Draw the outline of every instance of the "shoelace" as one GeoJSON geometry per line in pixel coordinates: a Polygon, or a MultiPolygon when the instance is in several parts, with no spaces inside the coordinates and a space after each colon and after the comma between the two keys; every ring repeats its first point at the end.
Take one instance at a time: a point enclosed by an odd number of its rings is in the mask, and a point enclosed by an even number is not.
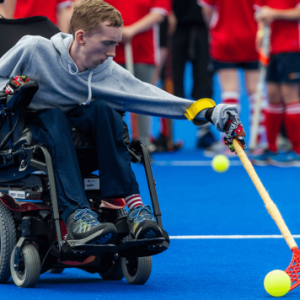
{"type": "Polygon", "coordinates": [[[97,219],[98,215],[96,213],[89,209],[79,209],[78,208],[77,213],[74,217],[74,221],[76,221],[80,219],[88,224],[89,224],[92,226],[96,226],[100,225],[100,223],[97,219]]]}
{"type": "Polygon", "coordinates": [[[154,215],[151,210],[149,205],[145,206],[141,206],[137,208],[133,208],[135,209],[131,212],[129,217],[131,221],[136,218],[138,222],[144,221],[148,216],[148,219],[154,219],[154,215]],[[140,213],[143,212],[147,212],[143,214],[140,213]]]}

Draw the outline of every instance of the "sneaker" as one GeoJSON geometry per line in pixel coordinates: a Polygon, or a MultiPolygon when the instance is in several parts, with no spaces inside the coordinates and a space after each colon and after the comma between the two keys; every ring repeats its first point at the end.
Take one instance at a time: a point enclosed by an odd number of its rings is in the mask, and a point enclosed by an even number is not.
{"type": "MultiPolygon", "coordinates": [[[[213,134],[207,128],[207,130],[204,134],[197,134],[198,136],[197,145],[195,146],[199,149],[206,149],[212,146],[216,141],[216,140],[213,134]]],[[[199,132],[201,133],[201,131],[199,132]]]]}
{"type": "Polygon", "coordinates": [[[132,237],[136,239],[155,238],[163,237],[163,233],[161,229],[155,221],[154,219],[154,215],[149,205],[144,205],[146,206],[141,206],[130,209],[128,214],[127,221],[129,226],[129,230],[132,237]]]}
{"type": "Polygon", "coordinates": [[[294,152],[292,151],[288,151],[290,152],[286,152],[274,154],[269,157],[269,163],[272,165],[280,167],[287,167],[298,166],[300,161],[300,155],[298,155],[294,152]]]}
{"type": "Polygon", "coordinates": [[[265,150],[260,154],[254,155],[250,155],[250,159],[253,165],[261,166],[265,166],[269,164],[269,157],[272,156],[276,155],[276,154],[269,151],[269,150],[265,150]]]}
{"type": "Polygon", "coordinates": [[[78,209],[67,218],[66,224],[68,231],[68,240],[76,240],[76,244],[105,244],[112,243],[117,236],[117,230],[115,226],[111,223],[105,223],[101,224],[97,219],[98,215],[90,209],[78,209]]]}
{"type": "Polygon", "coordinates": [[[159,136],[157,139],[153,140],[153,145],[155,146],[155,150],[151,152],[164,152],[168,151],[169,152],[173,152],[181,149],[183,145],[183,143],[182,141],[174,142],[172,140],[168,140],[161,132],[159,136]]]}
{"type": "MultiPolygon", "coordinates": [[[[214,142],[213,144],[205,149],[203,153],[205,157],[213,157],[220,154],[223,154],[224,150],[224,144],[223,144],[220,142],[214,142]]],[[[228,147],[227,148],[228,150],[228,147]]]]}

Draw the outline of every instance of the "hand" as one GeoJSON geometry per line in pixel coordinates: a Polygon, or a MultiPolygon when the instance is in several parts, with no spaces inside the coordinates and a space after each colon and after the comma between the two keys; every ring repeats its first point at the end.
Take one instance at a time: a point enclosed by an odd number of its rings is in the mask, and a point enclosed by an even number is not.
{"type": "Polygon", "coordinates": [[[239,118],[238,117],[227,112],[229,116],[227,121],[224,127],[225,136],[224,139],[225,143],[233,153],[235,150],[233,146],[233,138],[234,140],[235,138],[242,148],[242,149],[246,149],[246,145],[244,139],[246,134],[245,133],[241,122],[239,118]]]}
{"type": "Polygon", "coordinates": [[[132,27],[130,26],[125,26],[124,28],[123,26],[122,35],[122,43],[125,43],[123,44],[130,42],[135,35],[135,33],[132,27]]]}
{"type": "Polygon", "coordinates": [[[16,93],[17,93],[19,87],[23,85],[23,84],[28,82],[29,81],[29,77],[25,76],[14,76],[16,77],[11,77],[7,83],[4,89],[6,94],[8,95],[12,95],[16,93]]]}
{"type": "Polygon", "coordinates": [[[262,22],[267,25],[274,21],[277,17],[277,10],[275,9],[273,9],[267,6],[263,6],[259,12],[256,17],[256,19],[258,22],[262,22]]]}

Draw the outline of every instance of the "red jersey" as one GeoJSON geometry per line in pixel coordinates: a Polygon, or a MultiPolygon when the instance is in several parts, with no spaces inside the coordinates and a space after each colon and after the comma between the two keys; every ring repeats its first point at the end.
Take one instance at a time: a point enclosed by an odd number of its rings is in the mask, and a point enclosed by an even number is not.
{"type": "Polygon", "coordinates": [[[208,7],[214,9],[212,20],[210,26],[210,34],[211,38],[210,43],[210,54],[213,59],[223,62],[250,62],[258,60],[258,54],[255,47],[255,43],[257,28],[257,24],[254,18],[254,0],[198,0],[200,5],[204,7],[208,7]]]}
{"type": "MultiPolygon", "coordinates": [[[[300,52],[300,39],[299,41],[300,29],[299,31],[300,21],[280,20],[276,20],[271,23],[271,43],[270,54],[274,55],[275,54],[290,52],[300,52]]],[[[268,6],[271,8],[282,10],[295,8],[298,7],[300,8],[300,0],[256,0],[257,6],[268,6]]]]}
{"type": "Polygon", "coordinates": [[[16,2],[16,6],[14,16],[14,18],[24,18],[36,16],[45,16],[49,18],[54,24],[57,24],[57,10],[61,7],[67,7],[71,5],[73,1],[71,0],[44,0],[46,1],[38,0],[17,0],[16,2]]]}
{"type": "MultiPolygon", "coordinates": [[[[128,26],[138,21],[144,17],[152,11],[157,11],[164,15],[168,15],[171,9],[171,4],[170,0],[104,0],[119,10],[122,16],[124,22],[124,26],[128,26]]],[[[133,59],[134,63],[138,63],[149,64],[153,65],[157,62],[158,48],[158,32],[156,27],[144,32],[137,35],[132,39],[132,43],[133,59]]],[[[125,64],[125,57],[124,44],[120,43],[116,48],[116,56],[114,59],[117,63],[121,64],[125,64]]]]}

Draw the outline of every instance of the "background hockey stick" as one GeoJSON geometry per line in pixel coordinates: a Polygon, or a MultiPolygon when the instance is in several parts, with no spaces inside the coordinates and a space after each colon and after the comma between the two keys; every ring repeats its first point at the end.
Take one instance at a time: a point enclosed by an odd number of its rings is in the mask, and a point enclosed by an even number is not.
{"type": "Polygon", "coordinates": [[[260,120],[261,110],[261,106],[262,100],[264,96],[264,89],[265,85],[266,71],[268,63],[269,50],[270,44],[270,26],[265,26],[263,30],[263,35],[262,48],[259,54],[259,59],[260,63],[259,70],[259,77],[256,90],[254,108],[250,134],[250,139],[249,146],[250,150],[254,150],[257,146],[257,139],[260,120]]]}
{"type": "Polygon", "coordinates": [[[290,290],[292,290],[300,285],[300,252],[296,243],[284,221],[277,207],[271,199],[268,193],[262,184],[251,163],[247,157],[244,151],[236,140],[234,138],[233,142],[234,148],[242,163],[244,167],[251,179],[262,199],[265,204],[267,210],[275,222],[293,254],[292,260],[285,272],[290,276],[292,284],[290,290]]]}
{"type": "Polygon", "coordinates": [[[130,42],[125,44],[125,66],[128,71],[132,74],[134,75],[134,66],[133,61],[132,46],[130,42]]]}

